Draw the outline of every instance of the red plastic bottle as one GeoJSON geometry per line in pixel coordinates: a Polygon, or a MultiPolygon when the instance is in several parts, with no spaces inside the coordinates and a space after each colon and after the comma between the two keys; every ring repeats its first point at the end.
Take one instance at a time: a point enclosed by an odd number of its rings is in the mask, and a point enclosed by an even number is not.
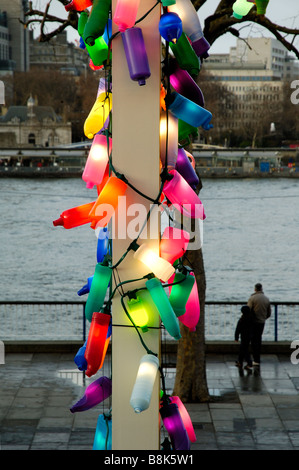
{"type": "Polygon", "coordinates": [[[62,226],[66,229],[71,229],[71,228],[86,224],[91,222],[91,218],[90,218],[89,214],[93,207],[96,201],[90,203],[82,205],[63,211],[58,219],[53,221],[53,226],[62,226]]]}
{"type": "Polygon", "coordinates": [[[106,345],[107,334],[111,316],[110,314],[99,312],[94,312],[92,318],[91,322],[87,341],[85,354],[85,358],[87,362],[87,366],[86,375],[90,377],[95,374],[103,363],[103,357],[106,352],[105,343],[106,345]]]}

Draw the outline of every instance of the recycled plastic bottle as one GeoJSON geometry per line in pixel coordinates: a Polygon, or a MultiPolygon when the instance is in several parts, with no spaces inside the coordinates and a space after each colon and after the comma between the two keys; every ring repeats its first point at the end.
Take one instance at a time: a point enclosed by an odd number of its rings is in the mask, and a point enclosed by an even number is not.
{"type": "Polygon", "coordinates": [[[121,34],[130,76],[133,81],[137,81],[140,86],[146,85],[146,79],[150,77],[151,74],[146,50],[143,36],[141,28],[136,27],[132,27],[127,29],[123,32],[121,34]]]}
{"type": "Polygon", "coordinates": [[[175,91],[189,99],[194,102],[200,106],[204,107],[204,99],[203,94],[201,90],[197,84],[193,79],[187,70],[184,70],[180,68],[175,59],[169,61],[169,71],[170,75],[169,77],[171,86],[173,87],[175,91]]]}
{"type": "Polygon", "coordinates": [[[86,48],[94,66],[100,66],[104,64],[108,57],[108,46],[103,36],[100,36],[96,38],[93,45],[88,44],[85,42],[83,37],[84,33],[85,27],[89,18],[89,13],[86,11],[82,11],[79,17],[78,24],[78,33],[84,44],[86,48]]]}
{"type": "Polygon", "coordinates": [[[88,410],[102,402],[111,395],[112,391],[112,380],[105,376],[101,376],[101,377],[97,379],[89,385],[87,387],[82,398],[69,409],[72,413],[85,411],[88,410]]]}
{"type": "Polygon", "coordinates": [[[95,134],[85,165],[84,170],[82,175],[82,179],[86,182],[86,187],[91,189],[96,185],[100,185],[103,179],[112,149],[112,140],[109,136],[108,140],[104,134],[95,134]]]}
{"type": "Polygon", "coordinates": [[[178,157],[177,159],[175,168],[181,175],[186,180],[193,190],[195,190],[199,182],[199,179],[188,157],[186,152],[183,148],[179,148],[178,151],[178,157]]]}
{"type": "Polygon", "coordinates": [[[92,316],[86,347],[85,356],[87,363],[86,375],[90,377],[96,373],[99,369],[103,361],[103,356],[105,351],[105,347],[109,325],[110,323],[111,315],[106,313],[100,312],[94,312],[92,316]]]}
{"type": "Polygon", "coordinates": [[[72,0],[71,2],[66,5],[65,6],[65,10],[68,11],[74,10],[80,12],[91,6],[92,6],[92,0],[72,0]]]}
{"type": "Polygon", "coordinates": [[[87,320],[91,322],[93,313],[98,311],[102,308],[111,278],[112,274],[112,271],[110,267],[101,263],[96,264],[95,272],[93,278],[85,307],[85,315],[87,320]]]}
{"type": "Polygon", "coordinates": [[[198,137],[198,128],[192,126],[180,119],[178,121],[178,140],[181,145],[190,143],[190,136],[193,136],[194,138],[198,137]]]}
{"type": "Polygon", "coordinates": [[[178,407],[176,403],[164,403],[160,408],[160,415],[163,421],[164,426],[168,433],[173,449],[174,450],[190,450],[190,443],[188,435],[185,427],[182,420],[178,407]]]}
{"type": "Polygon", "coordinates": [[[208,130],[214,126],[210,122],[212,118],[212,114],[206,109],[200,106],[176,92],[172,92],[169,96],[166,96],[166,100],[168,100],[169,109],[177,118],[182,120],[195,127],[203,127],[203,129],[208,130]]]}
{"type": "Polygon", "coordinates": [[[112,450],[112,421],[111,416],[107,416],[101,413],[98,418],[97,423],[93,446],[92,450],[112,450]]]}
{"type": "Polygon", "coordinates": [[[80,371],[85,371],[87,368],[87,362],[85,358],[85,353],[87,341],[85,341],[84,345],[80,348],[79,349],[75,356],[74,361],[80,371]]]}
{"type": "Polygon", "coordinates": [[[61,213],[59,218],[53,221],[53,226],[62,226],[66,229],[69,229],[89,223],[91,220],[89,214],[93,207],[96,201],[79,206],[66,210],[61,213]]]}
{"type": "Polygon", "coordinates": [[[200,69],[200,63],[198,57],[192,47],[184,31],[175,44],[173,43],[168,43],[173,53],[176,58],[179,65],[183,70],[187,70],[192,77],[196,77],[199,73],[200,69]]]}
{"type": "Polygon", "coordinates": [[[149,291],[154,302],[159,312],[162,321],[165,327],[168,332],[174,339],[178,340],[181,336],[179,324],[178,320],[172,307],[170,303],[166,293],[160,281],[156,278],[153,278],[146,281],[146,286],[149,291]]]}
{"type": "Polygon", "coordinates": [[[152,354],[146,354],[141,358],[136,378],[130,399],[130,403],[136,414],[146,410],[149,407],[159,364],[158,358],[152,354]]]}
{"type": "Polygon", "coordinates": [[[89,139],[93,139],[95,134],[99,132],[107,125],[110,112],[112,108],[112,93],[108,91],[107,92],[103,92],[98,95],[85,121],[84,126],[84,132],[85,136],[89,139]]]}
{"type": "Polygon", "coordinates": [[[186,275],[180,272],[176,272],[174,279],[173,284],[170,288],[171,288],[170,296],[169,297],[169,301],[175,313],[178,317],[182,315],[186,312],[186,304],[187,302],[194,284],[194,277],[188,274],[186,275]]]}
{"type": "Polygon", "coordinates": [[[133,27],[136,21],[137,14],[140,2],[140,0],[117,0],[117,1],[113,18],[113,22],[118,26],[120,32],[124,32],[127,29],[133,27]]]}
{"type": "Polygon", "coordinates": [[[108,22],[109,14],[111,7],[111,0],[93,0],[93,3],[89,17],[84,29],[83,37],[85,44],[92,46],[94,45],[96,39],[104,35],[106,25],[108,22]]]}

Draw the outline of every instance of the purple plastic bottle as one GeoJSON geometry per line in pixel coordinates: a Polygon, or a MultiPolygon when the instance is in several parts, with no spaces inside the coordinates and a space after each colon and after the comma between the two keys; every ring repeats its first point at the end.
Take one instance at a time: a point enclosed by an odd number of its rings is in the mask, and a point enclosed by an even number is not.
{"type": "Polygon", "coordinates": [[[193,190],[195,190],[199,182],[199,179],[184,149],[179,147],[178,151],[178,155],[176,163],[176,169],[181,175],[186,180],[193,190]]]}
{"type": "Polygon", "coordinates": [[[169,62],[170,82],[173,87],[175,91],[202,107],[205,107],[203,94],[201,90],[197,84],[186,70],[181,69],[175,60],[170,60],[169,62]]]}
{"type": "Polygon", "coordinates": [[[133,27],[127,29],[121,33],[123,43],[128,66],[131,79],[134,81],[138,81],[138,84],[141,86],[146,84],[146,79],[150,77],[151,74],[146,50],[143,35],[141,29],[137,27],[133,27]]]}
{"type": "Polygon", "coordinates": [[[90,384],[86,389],[83,397],[75,404],[69,409],[72,413],[84,411],[88,410],[93,407],[100,403],[110,396],[112,392],[112,381],[108,377],[102,376],[90,384]]]}

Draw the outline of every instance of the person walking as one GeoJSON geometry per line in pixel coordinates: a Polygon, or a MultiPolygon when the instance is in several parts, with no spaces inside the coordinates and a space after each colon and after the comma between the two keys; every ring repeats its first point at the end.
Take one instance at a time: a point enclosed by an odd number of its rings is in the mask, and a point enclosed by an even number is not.
{"type": "Polygon", "coordinates": [[[248,307],[250,308],[253,315],[252,333],[252,337],[251,341],[253,358],[253,366],[260,366],[260,357],[261,351],[262,337],[266,320],[271,316],[271,307],[270,300],[264,295],[262,284],[258,283],[255,286],[255,291],[250,297],[247,303],[248,307]]]}
{"type": "Polygon", "coordinates": [[[251,370],[252,366],[252,360],[251,355],[249,349],[250,344],[252,335],[252,316],[251,309],[246,305],[241,308],[242,315],[238,321],[236,326],[235,333],[235,341],[237,342],[241,339],[238,358],[238,361],[234,364],[241,369],[243,366],[244,359],[247,363],[244,369],[251,370]]]}

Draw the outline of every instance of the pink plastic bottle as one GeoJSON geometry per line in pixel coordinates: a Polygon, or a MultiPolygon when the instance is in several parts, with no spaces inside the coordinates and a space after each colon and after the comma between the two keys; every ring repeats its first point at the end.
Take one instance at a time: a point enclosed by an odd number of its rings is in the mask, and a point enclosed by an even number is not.
{"type": "Polygon", "coordinates": [[[93,141],[85,166],[82,176],[82,178],[86,183],[86,188],[92,188],[96,185],[98,185],[102,182],[112,148],[112,139],[107,137],[102,134],[95,134],[93,141]]]}
{"type": "Polygon", "coordinates": [[[186,310],[184,314],[178,317],[179,321],[189,328],[190,331],[195,331],[198,322],[200,317],[200,305],[198,293],[198,288],[197,284],[196,279],[193,272],[189,273],[195,278],[195,281],[190,294],[188,300],[186,304],[186,310]]]}
{"type": "Polygon", "coordinates": [[[192,443],[196,441],[196,437],[192,422],[189,414],[186,408],[179,397],[177,396],[171,396],[170,399],[171,403],[175,403],[178,406],[179,412],[185,428],[187,432],[189,439],[192,443]]]}
{"type": "Polygon", "coordinates": [[[140,4],[140,0],[118,0],[116,5],[115,12],[113,18],[114,23],[118,26],[120,32],[122,32],[129,28],[133,27],[136,21],[137,13],[140,4]]]}
{"type": "Polygon", "coordinates": [[[166,227],[163,233],[160,244],[160,256],[165,259],[171,264],[172,264],[186,252],[190,238],[189,232],[173,227],[166,227]]]}
{"type": "Polygon", "coordinates": [[[180,212],[188,217],[193,218],[200,218],[202,221],[205,217],[204,211],[202,203],[197,195],[183,177],[175,170],[170,170],[169,173],[172,177],[172,178],[164,183],[163,191],[165,195],[169,200],[180,212]]]}

